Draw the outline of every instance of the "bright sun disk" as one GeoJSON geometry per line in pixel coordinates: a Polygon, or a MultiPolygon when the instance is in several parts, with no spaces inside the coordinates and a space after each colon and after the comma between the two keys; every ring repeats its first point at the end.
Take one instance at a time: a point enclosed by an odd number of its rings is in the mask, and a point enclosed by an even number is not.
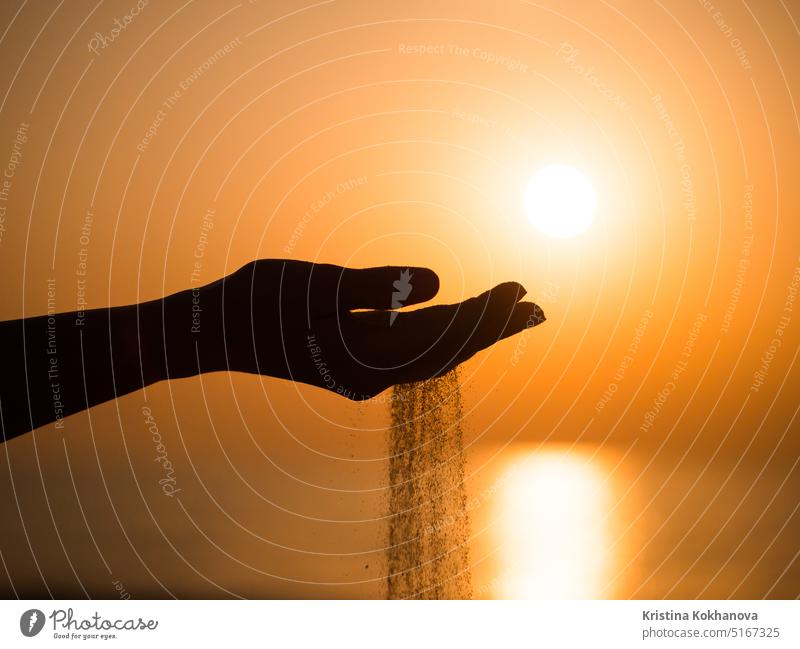
{"type": "Polygon", "coordinates": [[[531,224],[544,235],[557,239],[568,239],[584,233],[592,224],[596,207],[596,194],[591,182],[578,170],[571,166],[554,164],[544,167],[536,172],[526,188],[525,195],[525,209],[531,224]]]}

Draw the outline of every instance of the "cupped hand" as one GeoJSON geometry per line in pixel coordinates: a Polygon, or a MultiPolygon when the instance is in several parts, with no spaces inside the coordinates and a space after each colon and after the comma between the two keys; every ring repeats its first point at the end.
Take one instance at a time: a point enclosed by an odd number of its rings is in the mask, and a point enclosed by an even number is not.
{"type": "Polygon", "coordinates": [[[405,311],[399,309],[428,301],[438,293],[439,279],[433,271],[425,268],[391,266],[359,269],[289,260],[257,260],[200,291],[199,304],[218,306],[222,317],[209,319],[207,305],[203,316],[213,324],[202,333],[201,349],[203,370],[232,370],[279,377],[321,387],[355,400],[368,399],[396,384],[429,379],[443,374],[498,341],[544,321],[546,317],[536,303],[520,301],[527,291],[519,284],[508,281],[464,302],[405,311]]]}

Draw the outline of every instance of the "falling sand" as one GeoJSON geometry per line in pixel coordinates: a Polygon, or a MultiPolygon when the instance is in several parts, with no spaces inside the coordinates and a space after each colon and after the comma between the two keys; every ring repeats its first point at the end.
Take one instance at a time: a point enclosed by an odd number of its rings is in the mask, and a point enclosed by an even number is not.
{"type": "Polygon", "coordinates": [[[468,558],[469,521],[464,480],[465,463],[461,422],[463,416],[458,372],[454,370],[439,378],[424,382],[395,386],[391,411],[392,425],[389,431],[389,523],[386,555],[388,571],[388,598],[393,599],[470,599],[472,594],[468,558]]]}

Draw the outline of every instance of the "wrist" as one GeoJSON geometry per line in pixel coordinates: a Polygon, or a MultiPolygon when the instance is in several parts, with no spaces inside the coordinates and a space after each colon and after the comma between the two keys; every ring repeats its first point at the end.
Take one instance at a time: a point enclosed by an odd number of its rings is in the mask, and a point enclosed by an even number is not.
{"type": "Polygon", "coordinates": [[[139,328],[139,343],[143,374],[147,383],[170,379],[190,377],[203,372],[221,369],[222,348],[219,304],[214,298],[214,292],[204,287],[179,292],[161,299],[141,304],[138,308],[139,328]]]}

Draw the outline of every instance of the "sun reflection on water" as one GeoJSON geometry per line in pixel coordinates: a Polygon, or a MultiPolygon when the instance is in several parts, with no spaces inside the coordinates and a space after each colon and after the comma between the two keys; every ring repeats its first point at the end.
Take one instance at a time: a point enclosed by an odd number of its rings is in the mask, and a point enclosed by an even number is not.
{"type": "Polygon", "coordinates": [[[610,576],[611,562],[611,535],[608,518],[611,489],[603,463],[586,453],[557,450],[541,450],[510,464],[499,502],[499,523],[502,563],[496,597],[521,599],[536,598],[600,598],[610,576]]]}

